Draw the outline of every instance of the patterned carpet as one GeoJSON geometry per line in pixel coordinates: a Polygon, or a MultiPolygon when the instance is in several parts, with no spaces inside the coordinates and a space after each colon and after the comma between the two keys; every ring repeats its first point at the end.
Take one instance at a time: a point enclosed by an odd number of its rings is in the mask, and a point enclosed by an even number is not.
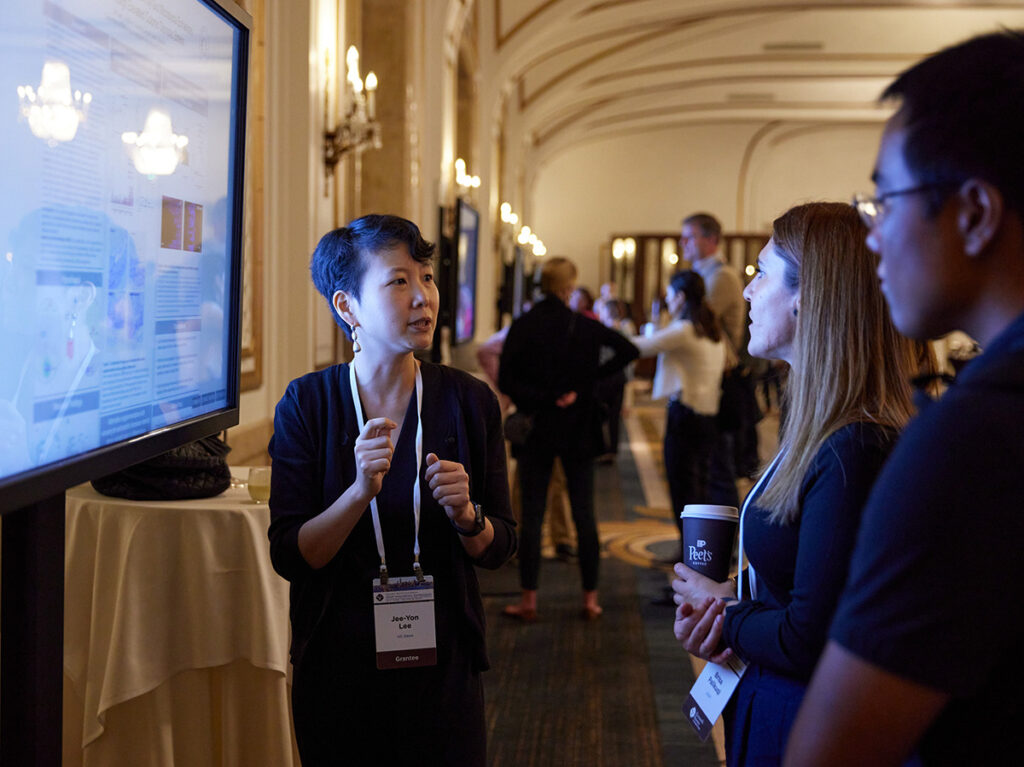
{"type": "Polygon", "coordinates": [[[661,767],[665,766],[716,767],[721,763],[711,742],[701,743],[685,721],[680,708],[694,678],[691,665],[671,634],[672,608],[650,604],[666,583],[667,568],[656,561],[676,554],[679,539],[668,509],[660,460],[660,408],[636,408],[631,414],[629,433],[634,445],[622,445],[616,464],[597,466],[595,491],[596,507],[603,552],[600,593],[605,612],[600,621],[588,623],[579,618],[580,584],[577,566],[552,559],[543,560],[540,579],[539,622],[528,626],[501,616],[500,609],[518,596],[518,572],[514,563],[496,572],[479,571],[487,616],[491,670],[485,676],[490,767],[661,767]]]}

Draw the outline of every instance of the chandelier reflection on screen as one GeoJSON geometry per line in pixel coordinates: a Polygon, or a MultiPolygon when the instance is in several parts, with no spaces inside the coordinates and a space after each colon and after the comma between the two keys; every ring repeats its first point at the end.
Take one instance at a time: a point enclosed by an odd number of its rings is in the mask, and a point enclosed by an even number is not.
{"type": "Polygon", "coordinates": [[[165,111],[156,108],[149,110],[142,133],[126,132],[122,134],[122,140],[128,147],[136,170],[141,174],[151,177],[173,174],[179,164],[185,157],[188,140],[186,136],[173,133],[171,118],[165,111]]]}
{"type": "Polygon", "coordinates": [[[91,94],[76,90],[72,93],[69,66],[61,61],[45,61],[38,89],[29,85],[17,86],[20,105],[20,116],[28,120],[30,131],[40,139],[46,140],[51,147],[58,143],[72,140],[76,134],[79,124],[85,120],[92,98],[91,94]]]}
{"type": "MultiPolygon", "coordinates": [[[[329,123],[331,116],[329,110],[325,109],[324,144],[324,159],[327,175],[330,176],[343,155],[351,151],[359,153],[371,148],[381,149],[380,123],[376,119],[376,101],[377,77],[372,71],[367,74],[364,82],[359,75],[359,53],[354,45],[349,47],[346,56],[345,112],[342,121],[332,128],[329,123]]],[[[329,87],[325,97],[325,105],[329,103],[329,87]]]]}

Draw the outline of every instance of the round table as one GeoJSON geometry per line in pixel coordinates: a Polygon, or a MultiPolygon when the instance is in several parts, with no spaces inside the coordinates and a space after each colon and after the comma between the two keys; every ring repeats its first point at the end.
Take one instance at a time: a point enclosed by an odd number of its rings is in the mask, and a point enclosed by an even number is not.
{"type": "MultiPolygon", "coordinates": [[[[188,501],[131,501],[103,496],[86,483],[66,491],[64,706],[64,766],[97,767],[105,765],[190,766],[299,765],[290,718],[288,584],[271,569],[267,534],[269,507],[251,501],[243,484],[215,497],[188,501]]],[[[247,467],[232,467],[234,477],[245,478],[247,467]]]]}

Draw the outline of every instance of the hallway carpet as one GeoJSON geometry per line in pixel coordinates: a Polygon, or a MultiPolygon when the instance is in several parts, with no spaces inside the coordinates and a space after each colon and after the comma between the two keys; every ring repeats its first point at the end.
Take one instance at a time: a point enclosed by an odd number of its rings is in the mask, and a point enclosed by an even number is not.
{"type": "MultiPolygon", "coordinates": [[[[606,612],[598,622],[585,622],[578,613],[579,577],[575,567],[555,560],[545,560],[541,572],[540,622],[524,625],[499,615],[500,607],[512,598],[487,598],[488,647],[493,669],[485,675],[490,767],[562,767],[573,765],[661,767],[662,761],[646,647],[631,565],[607,559],[602,562],[602,602],[606,612]]],[[[516,568],[509,567],[487,576],[486,595],[496,588],[514,595],[518,585],[516,568]]]]}
{"type": "Polygon", "coordinates": [[[672,608],[649,605],[667,579],[653,561],[678,547],[678,537],[665,509],[652,520],[629,449],[623,445],[617,464],[596,467],[595,503],[603,547],[600,592],[605,615],[594,623],[580,618],[580,580],[577,565],[545,558],[541,568],[537,624],[523,624],[500,615],[501,607],[518,599],[519,587],[515,562],[497,571],[478,571],[486,610],[491,670],[484,675],[489,767],[716,767],[719,763],[711,742],[701,744],[684,719],[680,707],[693,681],[692,667],[671,634],[672,608]]]}

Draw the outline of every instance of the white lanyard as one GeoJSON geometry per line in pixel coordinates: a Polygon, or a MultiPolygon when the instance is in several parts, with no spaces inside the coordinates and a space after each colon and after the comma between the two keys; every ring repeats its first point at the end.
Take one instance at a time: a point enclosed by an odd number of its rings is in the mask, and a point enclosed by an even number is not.
{"type": "MultiPolygon", "coordinates": [[[[417,580],[423,581],[422,569],[419,561],[420,547],[418,538],[421,504],[420,472],[422,457],[423,434],[421,413],[423,384],[419,363],[416,360],[416,376],[415,385],[417,422],[415,444],[416,469],[413,487],[414,543],[413,551],[414,557],[413,569],[417,580]]],[[[380,557],[380,582],[386,586],[388,578],[385,553],[376,497],[370,501],[372,519],[378,552],[380,557]]],[[[356,413],[358,432],[362,433],[364,426],[364,417],[353,363],[349,364],[350,387],[356,413]]]]}
{"type": "MultiPolygon", "coordinates": [[[[773,459],[766,470],[747,494],[742,505],[739,527],[738,562],[737,593],[739,601],[743,601],[743,574],[745,554],[743,543],[744,527],[744,517],[751,502],[757,495],[761,485],[769,479],[782,455],[781,450],[773,459]]],[[[750,599],[757,600],[757,590],[756,575],[753,565],[748,561],[747,567],[748,579],[750,586],[750,599]]]]}

